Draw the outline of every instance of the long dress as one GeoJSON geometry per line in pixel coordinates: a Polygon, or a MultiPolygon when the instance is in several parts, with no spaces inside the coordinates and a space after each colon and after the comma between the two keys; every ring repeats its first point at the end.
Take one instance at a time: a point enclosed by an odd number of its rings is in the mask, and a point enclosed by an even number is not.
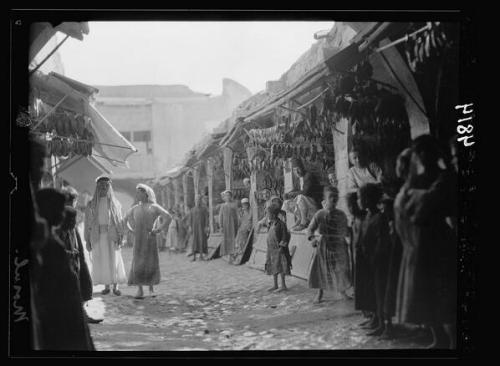
{"type": "Polygon", "coordinates": [[[190,217],[190,225],[192,233],[192,252],[196,254],[196,253],[207,254],[208,250],[206,228],[208,227],[209,217],[209,213],[207,208],[202,206],[200,207],[196,206],[191,210],[190,217]]]}
{"type": "Polygon", "coordinates": [[[321,239],[315,251],[308,278],[308,282],[309,288],[313,288],[343,292],[351,286],[351,282],[349,274],[349,262],[346,237],[348,233],[347,228],[347,217],[342,211],[335,209],[330,212],[326,209],[320,209],[314,216],[307,230],[309,238],[318,229],[321,239]]]}
{"type": "Polygon", "coordinates": [[[189,238],[186,225],[186,214],[179,219],[177,221],[177,250],[181,251],[182,252],[185,250],[188,243],[189,238]]]}
{"type": "Polygon", "coordinates": [[[250,233],[252,229],[252,215],[251,210],[247,212],[243,212],[240,218],[240,223],[235,241],[235,255],[241,255],[244,249],[250,233]]]}
{"type": "Polygon", "coordinates": [[[84,302],[92,299],[92,282],[89,270],[85,260],[82,241],[76,228],[66,230],[58,229],[58,235],[64,244],[70,259],[70,264],[73,271],[78,279],[82,301],[84,302]]]}
{"type": "Polygon", "coordinates": [[[102,284],[107,285],[116,283],[119,284],[126,282],[126,273],[120,249],[117,249],[116,244],[109,238],[110,222],[110,214],[106,197],[99,199],[98,214],[98,226],[106,228],[99,230],[99,239],[97,243],[92,243],[92,279],[94,284],[102,284]]]}
{"type": "Polygon", "coordinates": [[[220,209],[219,217],[219,221],[222,227],[223,237],[223,241],[220,247],[220,256],[232,255],[234,251],[235,244],[235,240],[238,227],[238,218],[237,209],[234,203],[224,203],[220,209]]]}
{"type": "Polygon", "coordinates": [[[291,257],[289,251],[288,244],[290,240],[290,234],[287,229],[286,224],[277,218],[274,222],[271,222],[267,237],[267,247],[265,269],[266,274],[271,275],[283,274],[290,275],[291,263],[291,257]],[[285,247],[278,245],[283,242],[286,243],[285,247]]]}
{"type": "Polygon", "coordinates": [[[173,218],[170,223],[168,229],[166,243],[166,247],[171,250],[177,250],[178,248],[178,220],[175,218],[173,218]]]}
{"type": "Polygon", "coordinates": [[[151,233],[154,223],[158,216],[158,212],[154,205],[147,203],[137,205],[131,209],[130,215],[132,216],[134,223],[134,237],[133,258],[129,275],[128,285],[156,285],[160,282],[159,253],[156,240],[156,235],[151,233]]]}
{"type": "Polygon", "coordinates": [[[373,230],[371,232],[367,229],[376,227],[377,226],[372,224],[378,220],[378,216],[367,214],[362,221],[359,230],[359,235],[356,247],[355,282],[355,309],[365,311],[376,311],[376,297],[373,259],[372,259],[375,243],[373,230]]]}
{"type": "Polygon", "coordinates": [[[446,222],[446,217],[456,215],[456,182],[453,174],[437,171],[420,176],[411,188],[405,184],[400,191],[395,201],[395,222],[397,231],[401,239],[403,249],[396,303],[396,316],[398,321],[404,323],[428,324],[437,323],[454,323],[456,319],[456,279],[457,267],[456,252],[457,240],[453,231],[446,222]]]}

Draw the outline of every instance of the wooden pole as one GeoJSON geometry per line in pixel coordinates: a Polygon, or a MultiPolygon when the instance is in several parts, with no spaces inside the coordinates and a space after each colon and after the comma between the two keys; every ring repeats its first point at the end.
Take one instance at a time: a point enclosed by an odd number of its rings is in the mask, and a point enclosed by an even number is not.
{"type": "MultiPolygon", "coordinates": [[[[293,172],[291,164],[291,159],[287,159],[287,160],[284,165],[283,169],[284,173],[284,192],[287,193],[291,191],[293,191],[294,187],[293,180],[293,172]]],[[[295,218],[293,214],[287,211],[286,217],[287,225],[290,229],[295,223],[295,218]]]]}
{"type": "Polygon", "coordinates": [[[214,215],[213,210],[214,206],[213,197],[213,162],[209,158],[206,163],[206,169],[208,181],[209,208],[210,228],[210,234],[212,235],[214,232],[214,215]]]}
{"type": "Polygon", "coordinates": [[[251,173],[250,178],[250,195],[249,199],[252,212],[252,222],[254,226],[256,225],[259,219],[258,214],[257,188],[257,171],[253,170],[251,173]]]}
{"type": "Polygon", "coordinates": [[[184,209],[185,211],[188,207],[188,176],[186,171],[182,177],[183,198],[184,200],[184,209]]]}
{"type": "Polygon", "coordinates": [[[200,177],[200,167],[198,166],[196,166],[192,168],[193,180],[194,188],[194,192],[195,200],[198,195],[200,195],[199,185],[200,177]]]}
{"type": "Polygon", "coordinates": [[[176,206],[180,205],[181,201],[181,183],[179,178],[175,178],[177,179],[174,179],[174,192],[175,204],[176,206]]]}
{"type": "Polygon", "coordinates": [[[233,176],[232,167],[233,153],[232,149],[226,147],[223,152],[224,166],[225,182],[226,190],[230,190],[232,185],[233,176]]]}

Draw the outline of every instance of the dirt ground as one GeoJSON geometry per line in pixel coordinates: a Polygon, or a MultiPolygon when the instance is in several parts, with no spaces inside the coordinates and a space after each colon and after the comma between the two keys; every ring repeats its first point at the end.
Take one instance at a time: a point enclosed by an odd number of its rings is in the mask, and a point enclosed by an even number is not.
{"type": "MultiPolygon", "coordinates": [[[[423,348],[429,341],[425,333],[417,331],[407,332],[405,336],[396,341],[380,340],[375,337],[366,336],[366,331],[358,328],[358,324],[364,320],[361,314],[353,310],[353,300],[335,300],[330,293],[325,293],[325,301],[318,305],[312,303],[315,291],[307,288],[306,281],[293,277],[286,278],[290,291],[283,293],[270,293],[266,290],[272,285],[272,279],[260,271],[244,265],[234,266],[221,259],[203,262],[191,262],[187,255],[160,252],[160,263],[162,278],[161,283],[155,287],[156,297],[149,296],[145,287],[146,299],[138,300],[133,298],[137,288],[125,284],[120,287],[122,295],[100,295],[103,286],[94,286],[94,299],[88,303],[87,310],[90,315],[105,317],[101,324],[91,324],[91,331],[97,350],[262,350],[350,349],[423,348]]],[[[131,248],[123,248],[122,253],[127,271],[130,267],[132,252],[131,248]]]]}

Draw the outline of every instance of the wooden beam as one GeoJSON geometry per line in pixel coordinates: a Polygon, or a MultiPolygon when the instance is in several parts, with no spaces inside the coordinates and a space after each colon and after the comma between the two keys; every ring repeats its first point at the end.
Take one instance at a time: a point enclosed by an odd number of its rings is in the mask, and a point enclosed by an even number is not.
{"type": "Polygon", "coordinates": [[[230,190],[232,185],[233,177],[232,164],[233,166],[233,150],[227,147],[225,147],[223,153],[224,164],[225,184],[226,190],[230,190]]]}
{"type": "Polygon", "coordinates": [[[254,226],[256,225],[259,219],[258,214],[257,188],[257,171],[252,171],[250,177],[250,184],[251,182],[250,191],[250,195],[249,199],[252,212],[252,222],[254,226]]]}
{"type": "Polygon", "coordinates": [[[184,209],[186,210],[188,207],[188,176],[186,172],[182,177],[183,198],[184,204],[184,209]]]}
{"type": "Polygon", "coordinates": [[[199,185],[200,177],[200,169],[198,165],[194,167],[193,166],[192,171],[193,176],[194,190],[195,200],[198,195],[200,195],[199,185]]]}
{"type": "Polygon", "coordinates": [[[208,181],[208,185],[209,205],[210,234],[211,236],[214,232],[214,215],[213,211],[214,207],[213,192],[213,163],[211,159],[208,159],[206,163],[206,169],[208,181]]]}

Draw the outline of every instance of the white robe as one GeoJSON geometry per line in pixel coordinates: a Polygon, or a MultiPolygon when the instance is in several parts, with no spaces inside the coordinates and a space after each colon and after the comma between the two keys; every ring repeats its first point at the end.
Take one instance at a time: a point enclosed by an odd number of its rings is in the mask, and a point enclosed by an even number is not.
{"type": "MultiPolygon", "coordinates": [[[[117,283],[125,283],[127,280],[123,260],[121,254],[121,249],[116,250],[116,245],[108,240],[108,232],[103,232],[99,234],[99,242],[91,245],[93,246],[91,253],[92,265],[92,280],[94,285],[102,284],[107,285],[117,283]]],[[[106,197],[99,200],[98,215],[98,225],[108,225],[110,220],[110,213],[106,197]]]]}

